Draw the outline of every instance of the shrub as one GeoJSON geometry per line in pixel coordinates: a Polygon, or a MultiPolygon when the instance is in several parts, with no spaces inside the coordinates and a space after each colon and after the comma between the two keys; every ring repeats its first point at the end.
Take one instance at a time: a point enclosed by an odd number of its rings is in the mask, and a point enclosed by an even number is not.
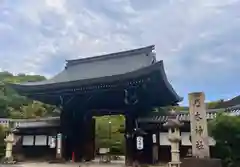
{"type": "Polygon", "coordinates": [[[240,137],[240,117],[230,116],[225,115],[223,114],[219,114],[216,119],[210,122],[209,125],[209,131],[211,136],[216,140],[216,144],[214,152],[216,157],[222,159],[223,163],[223,166],[228,167],[235,167],[240,166],[240,143],[239,145],[240,137]]]}

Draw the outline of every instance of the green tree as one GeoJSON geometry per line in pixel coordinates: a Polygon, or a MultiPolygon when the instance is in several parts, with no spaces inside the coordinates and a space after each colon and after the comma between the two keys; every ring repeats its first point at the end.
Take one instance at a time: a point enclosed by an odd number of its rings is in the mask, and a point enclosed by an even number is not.
{"type": "Polygon", "coordinates": [[[5,154],[5,140],[4,142],[5,136],[5,128],[4,127],[0,125],[0,158],[2,158],[5,154]]]}
{"type": "Polygon", "coordinates": [[[96,117],[96,133],[95,137],[96,141],[96,146],[97,148],[101,148],[105,147],[106,148],[110,147],[112,153],[115,154],[123,154],[124,152],[125,146],[124,142],[125,144],[124,134],[119,131],[120,126],[121,127],[124,127],[125,120],[124,116],[120,115],[116,116],[108,116],[96,117]]]}
{"type": "Polygon", "coordinates": [[[218,108],[219,105],[223,103],[223,100],[221,99],[217,101],[214,101],[206,103],[206,107],[209,109],[213,109],[218,108]]]}
{"type": "Polygon", "coordinates": [[[210,133],[216,141],[216,145],[215,150],[214,152],[217,158],[221,158],[225,167],[235,167],[240,166],[240,147],[239,143],[240,139],[240,117],[230,116],[225,115],[223,113],[219,114],[215,120],[213,120],[209,123],[209,127],[210,133]]]}
{"type": "Polygon", "coordinates": [[[23,105],[18,109],[12,107],[8,107],[8,109],[9,117],[14,118],[22,118],[26,119],[31,118],[35,118],[51,116],[55,116],[59,115],[60,111],[56,110],[56,107],[45,104],[42,103],[37,101],[33,101],[33,102],[26,105],[23,105]]]}
{"type": "Polygon", "coordinates": [[[59,114],[58,110],[55,109],[56,107],[38,102],[32,100],[25,97],[21,96],[8,86],[6,86],[10,83],[32,82],[45,80],[45,77],[38,75],[28,75],[22,74],[14,75],[8,72],[0,72],[0,117],[22,118],[31,118],[49,116],[55,116],[59,115],[59,114]]]}

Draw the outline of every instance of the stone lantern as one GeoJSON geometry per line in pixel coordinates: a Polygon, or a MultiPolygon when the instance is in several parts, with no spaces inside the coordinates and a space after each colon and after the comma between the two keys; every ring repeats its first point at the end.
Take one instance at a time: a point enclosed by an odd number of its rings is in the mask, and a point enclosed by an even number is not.
{"type": "Polygon", "coordinates": [[[7,159],[11,159],[12,157],[12,151],[14,139],[13,133],[9,133],[6,137],[5,140],[6,144],[6,148],[5,157],[7,159]]]}
{"type": "Polygon", "coordinates": [[[181,161],[180,163],[180,159],[179,142],[181,141],[180,128],[183,124],[173,116],[170,116],[170,117],[166,123],[164,125],[167,129],[168,127],[168,138],[171,144],[171,162],[169,162],[169,167],[180,167],[181,161]]]}
{"type": "Polygon", "coordinates": [[[12,152],[13,150],[14,137],[13,130],[14,132],[12,125],[11,126],[12,122],[10,122],[9,129],[7,132],[6,138],[4,140],[6,144],[5,155],[4,160],[3,158],[3,163],[10,164],[16,163],[15,162],[13,158],[12,152]]]}

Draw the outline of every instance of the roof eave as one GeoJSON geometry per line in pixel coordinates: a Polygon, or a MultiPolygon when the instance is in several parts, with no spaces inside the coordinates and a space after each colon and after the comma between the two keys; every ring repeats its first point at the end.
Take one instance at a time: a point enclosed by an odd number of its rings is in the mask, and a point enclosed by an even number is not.
{"type": "Polygon", "coordinates": [[[45,89],[50,89],[48,90],[59,88],[59,89],[63,89],[71,87],[75,87],[83,85],[93,84],[97,84],[102,82],[107,83],[115,82],[115,81],[131,79],[135,77],[137,77],[150,74],[150,73],[158,71],[160,75],[161,80],[163,80],[164,86],[169,94],[172,98],[172,105],[175,105],[183,100],[183,98],[178,95],[168,80],[166,76],[166,74],[164,70],[163,61],[159,61],[147,67],[131,72],[124,74],[99,78],[97,78],[85,80],[72,81],[63,83],[59,83],[43,85],[38,85],[40,86],[34,85],[30,85],[12,84],[8,84],[20,94],[24,95],[30,93],[28,94],[33,94],[39,91],[41,92],[41,91],[45,89]]]}

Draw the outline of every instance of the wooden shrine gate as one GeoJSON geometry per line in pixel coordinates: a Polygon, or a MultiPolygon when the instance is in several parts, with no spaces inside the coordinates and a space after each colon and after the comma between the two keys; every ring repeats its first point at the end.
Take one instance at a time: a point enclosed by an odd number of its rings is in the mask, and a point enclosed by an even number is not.
{"type": "MultiPolygon", "coordinates": [[[[156,61],[155,45],[109,54],[87,58],[83,58],[74,60],[67,60],[64,70],[52,78],[44,81],[18,84],[10,84],[11,87],[16,90],[19,94],[41,102],[57,106],[61,109],[61,131],[63,138],[62,140],[64,149],[63,153],[58,150],[56,157],[59,158],[66,157],[67,159],[71,158],[73,151],[78,160],[85,158],[90,160],[93,156],[94,144],[93,129],[89,127],[85,121],[92,122],[91,118],[85,118],[87,111],[96,110],[119,110],[123,111],[126,119],[126,128],[125,132],[126,140],[126,164],[131,164],[134,158],[135,142],[133,135],[133,131],[136,127],[134,122],[138,115],[150,113],[154,107],[159,107],[175,105],[182,100],[174,90],[168,81],[164,70],[163,61],[156,61]],[[87,151],[88,147],[91,151],[87,151]]],[[[101,112],[100,115],[107,115],[107,113],[101,112]]]]}

